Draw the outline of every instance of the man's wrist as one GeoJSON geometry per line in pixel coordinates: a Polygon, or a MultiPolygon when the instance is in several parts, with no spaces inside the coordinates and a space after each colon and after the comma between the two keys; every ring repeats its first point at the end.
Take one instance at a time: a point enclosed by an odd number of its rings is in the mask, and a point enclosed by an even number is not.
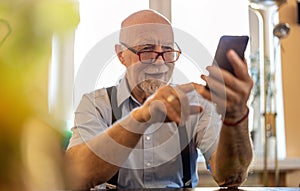
{"type": "Polygon", "coordinates": [[[142,111],[141,108],[137,108],[135,109],[131,112],[131,116],[137,121],[142,123],[146,123],[148,122],[150,118],[148,120],[146,116],[145,118],[145,112],[142,111]]]}
{"type": "Polygon", "coordinates": [[[248,119],[249,112],[249,108],[247,107],[246,106],[246,111],[242,113],[244,113],[241,117],[233,119],[231,118],[232,119],[227,119],[225,118],[223,122],[224,125],[229,126],[237,126],[241,124],[248,119]]]}
{"type": "Polygon", "coordinates": [[[134,113],[133,111],[132,113],[131,113],[120,121],[119,124],[128,131],[132,132],[133,133],[139,134],[143,134],[145,131],[151,124],[146,122],[142,122],[135,118],[134,113]]]}

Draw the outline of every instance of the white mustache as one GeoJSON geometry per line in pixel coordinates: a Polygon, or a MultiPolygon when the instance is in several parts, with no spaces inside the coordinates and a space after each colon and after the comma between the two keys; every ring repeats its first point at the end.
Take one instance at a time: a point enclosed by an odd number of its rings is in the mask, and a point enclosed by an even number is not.
{"type": "Polygon", "coordinates": [[[160,65],[150,66],[144,69],[144,73],[149,74],[154,74],[165,73],[169,71],[170,69],[167,65],[164,64],[160,65]]]}

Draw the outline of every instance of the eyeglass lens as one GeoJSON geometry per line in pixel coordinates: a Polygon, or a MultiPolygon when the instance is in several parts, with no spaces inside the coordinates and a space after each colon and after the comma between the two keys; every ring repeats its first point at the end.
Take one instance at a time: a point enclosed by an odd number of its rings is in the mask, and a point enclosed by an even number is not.
{"type": "Polygon", "coordinates": [[[141,62],[149,64],[154,63],[159,56],[162,56],[164,61],[168,63],[170,62],[174,62],[178,59],[179,55],[179,53],[175,51],[169,51],[167,52],[160,52],[162,53],[154,52],[140,52],[139,55],[141,62]]]}

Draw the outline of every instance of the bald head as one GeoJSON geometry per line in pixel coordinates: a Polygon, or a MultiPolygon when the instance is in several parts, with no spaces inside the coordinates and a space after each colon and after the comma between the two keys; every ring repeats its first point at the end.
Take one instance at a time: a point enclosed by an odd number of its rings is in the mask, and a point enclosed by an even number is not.
{"type": "Polygon", "coordinates": [[[128,27],[134,25],[150,23],[158,23],[163,24],[170,25],[170,24],[169,20],[159,13],[153,10],[141,10],[130,15],[122,22],[121,27],[128,27]]]}
{"type": "Polygon", "coordinates": [[[153,10],[142,10],[129,15],[121,24],[121,26],[120,41],[132,45],[143,39],[149,38],[153,39],[160,38],[160,37],[164,38],[168,37],[170,39],[166,39],[169,41],[173,39],[173,33],[171,25],[168,19],[159,13],[153,10]]]}

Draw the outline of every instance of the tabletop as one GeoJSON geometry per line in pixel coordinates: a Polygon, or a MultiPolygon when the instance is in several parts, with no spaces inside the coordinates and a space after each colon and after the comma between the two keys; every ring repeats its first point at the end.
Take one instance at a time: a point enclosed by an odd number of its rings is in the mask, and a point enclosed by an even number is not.
{"type": "MultiPolygon", "coordinates": [[[[300,187],[246,187],[232,188],[228,188],[210,187],[201,187],[197,188],[149,188],[131,189],[117,189],[115,190],[126,191],[300,191],[300,187]]],[[[99,191],[101,191],[100,189],[99,191]]]]}

